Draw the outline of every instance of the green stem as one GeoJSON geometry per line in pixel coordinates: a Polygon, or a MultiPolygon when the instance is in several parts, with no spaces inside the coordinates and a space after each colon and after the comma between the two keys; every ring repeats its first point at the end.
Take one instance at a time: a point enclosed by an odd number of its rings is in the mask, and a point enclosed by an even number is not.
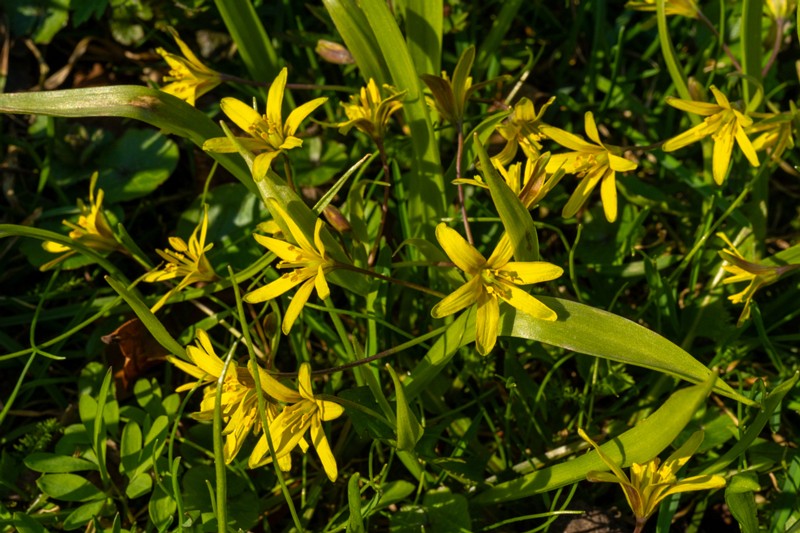
{"type": "Polygon", "coordinates": [[[443,299],[446,295],[440,292],[421,285],[389,277],[370,270],[360,268],[353,265],[342,263],[336,263],[336,268],[341,268],[369,276],[408,288],[429,294],[443,299]]]}
{"type": "Polygon", "coordinates": [[[296,528],[299,533],[304,531],[298,515],[288,487],[285,481],[283,474],[279,468],[269,427],[269,421],[266,413],[265,396],[259,377],[259,367],[244,312],[242,299],[232,268],[228,265],[229,276],[234,292],[237,310],[249,356],[249,369],[254,379],[257,400],[258,412],[275,473],[296,528]]]}
{"type": "Polygon", "coordinates": [[[356,362],[356,355],[351,341],[338,314],[335,307],[329,297],[324,299],[324,303],[333,322],[336,331],[346,351],[349,362],[356,362]]]}
{"type": "Polygon", "coordinates": [[[224,446],[222,440],[222,421],[221,404],[225,378],[237,343],[234,343],[229,350],[224,362],[223,368],[217,381],[213,419],[213,444],[216,485],[216,506],[217,528],[218,533],[227,533],[227,491],[226,464],[224,456],[224,446]]]}

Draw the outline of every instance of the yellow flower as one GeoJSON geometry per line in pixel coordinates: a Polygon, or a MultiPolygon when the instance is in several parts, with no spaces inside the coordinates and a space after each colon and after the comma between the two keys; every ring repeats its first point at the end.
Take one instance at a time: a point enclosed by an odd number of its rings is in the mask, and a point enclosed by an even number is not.
{"type": "MultiPolygon", "coordinates": [[[[558,170],[553,175],[546,172],[547,163],[550,157],[549,151],[539,156],[527,159],[523,170],[522,163],[514,163],[506,169],[497,159],[492,158],[492,163],[504,179],[509,188],[518,196],[525,207],[530,209],[538,205],[556,184],[560,181],[564,174],[563,170],[558,170]]],[[[459,179],[453,180],[453,184],[467,184],[476,186],[486,189],[490,188],[479,175],[472,179],[459,179]]]]}
{"type": "Polygon", "coordinates": [[[170,296],[197,282],[210,282],[217,279],[217,275],[207,258],[205,254],[212,248],[213,244],[205,245],[208,221],[208,211],[206,205],[200,225],[195,228],[187,243],[179,237],[170,237],[169,242],[174,250],[155,250],[168,263],[162,268],[153,270],[144,276],[143,281],[148,282],[154,282],[170,280],[179,277],[183,278],[178,284],[167,292],[150,310],[154,313],[161,308],[170,296]]]}
{"type": "Polygon", "coordinates": [[[476,346],[480,354],[485,355],[495,346],[499,324],[499,300],[505,301],[517,309],[531,316],[542,320],[553,321],[557,319],[557,314],[518,286],[548,281],[558,278],[563,272],[562,268],[546,262],[510,262],[513,252],[510,240],[504,236],[488,260],[456,231],[441,223],[436,227],[436,237],[445,252],[457,267],[467,274],[468,281],[433,307],[430,314],[435,318],[441,318],[455,313],[472,305],[477,304],[476,329],[476,346]]]}
{"type": "Polygon", "coordinates": [[[347,134],[353,126],[368,135],[378,144],[382,143],[390,116],[402,108],[401,100],[406,92],[397,92],[390,86],[384,84],[384,87],[391,95],[382,99],[380,89],[374,79],[370,79],[366,87],[361,88],[359,95],[351,95],[349,103],[339,103],[344,109],[348,120],[338,124],[340,133],[347,134]]]}
{"type": "MultiPolygon", "coordinates": [[[[694,0],[665,0],[665,11],[666,15],[679,15],[695,19],[699,18],[699,10],[694,0]]],[[[656,0],[650,0],[634,1],[632,0],[626,3],[625,7],[632,10],[647,11],[652,12],[656,11],[656,0]]]]}
{"type": "MultiPolygon", "coordinates": [[[[796,0],[766,0],[764,3],[768,13],[775,20],[785,20],[789,19],[792,13],[796,8],[796,0]]],[[[782,32],[782,29],[778,30],[782,32]]]]}
{"type": "Polygon", "coordinates": [[[701,475],[678,480],[676,474],[688,461],[702,443],[704,436],[703,431],[697,431],[661,465],[658,456],[642,465],[635,463],[631,464],[631,475],[629,479],[619,465],[603,452],[598,445],[579,427],[578,434],[596,450],[602,460],[612,472],[589,471],[586,478],[593,482],[606,482],[619,483],[636,518],[636,532],[640,531],[649,517],[656,511],[661,501],[672,494],[693,491],[714,489],[724,487],[726,483],[725,479],[718,475],[701,475]]]}
{"type": "Polygon", "coordinates": [[[725,242],[728,248],[718,253],[726,263],[722,267],[730,276],[723,280],[723,284],[728,284],[749,281],[748,286],[740,292],[727,298],[734,304],[744,303],[744,307],[736,325],[740,326],[749,318],[752,298],[759,289],[776,282],[783,275],[790,271],[800,268],[800,264],[789,264],[777,266],[756,263],[746,260],[726,236],[722,232],[715,234],[725,242]]]}
{"type": "MultiPolygon", "coordinates": [[[[98,189],[95,196],[98,173],[94,172],[90,180],[89,205],[85,204],[81,199],[76,200],[80,213],[77,224],[63,219],[63,224],[71,229],[69,237],[73,240],[87,247],[100,252],[109,252],[120,248],[108,221],[103,211],[102,205],[104,194],[103,189],[98,189]]],[[[63,254],[61,256],[42,265],[39,270],[47,270],[71,256],[77,253],[68,246],[50,241],[45,241],[41,245],[46,252],[63,254]]]]}
{"type": "Polygon", "coordinates": [[[714,142],[712,167],[714,180],[719,186],[725,180],[730,164],[733,145],[735,140],[751,165],[755,167],[759,166],[759,161],[755,150],[745,131],[752,123],[752,119],[744,114],[739,107],[731,104],[725,95],[720,92],[714,85],[710,87],[717,104],[679,99],[672,97],[667,97],[667,103],[678,109],[707,117],[703,122],[676,136],[664,142],[662,149],[666,152],[674,151],[711,135],[714,142]]]}
{"type": "MultiPolygon", "coordinates": [[[[284,151],[302,146],[302,140],[295,135],[301,123],[318,107],[327,101],[326,97],[317,98],[303,104],[292,111],[284,123],[282,115],[282,108],[287,77],[287,69],[283,68],[271,85],[268,94],[266,112],[263,116],[250,106],[234,98],[223,98],[221,102],[221,110],[240,128],[251,136],[237,139],[246,149],[258,154],[253,163],[253,174],[256,179],[262,179],[270,167],[273,160],[284,151]]],[[[203,150],[221,153],[238,153],[238,147],[225,136],[206,140],[203,145],[203,150]]]]}
{"type": "Polygon", "coordinates": [[[601,200],[606,218],[609,222],[615,222],[617,214],[616,172],[627,172],[637,168],[637,164],[622,157],[622,148],[603,143],[600,138],[592,112],[585,112],[585,133],[594,144],[586,141],[580,137],[555,127],[543,125],[540,130],[551,139],[561,145],[574,151],[552,155],[547,165],[547,172],[554,172],[561,167],[567,173],[575,174],[582,179],[561,212],[564,217],[572,217],[586,202],[593,189],[600,183],[601,200]]]}
{"type": "Polygon", "coordinates": [[[164,81],[172,82],[160,89],[179,98],[194,106],[196,99],[210,91],[221,83],[221,78],[219,73],[205,66],[194,54],[184,41],[179,38],[178,33],[171,27],[169,30],[179,47],[184,57],[170,53],[161,48],[156,50],[166,61],[170,68],[169,76],[164,76],[164,81]]]}
{"type": "MultiPolygon", "coordinates": [[[[291,464],[286,460],[282,464],[280,459],[288,459],[291,451],[299,445],[304,453],[308,450],[308,444],[303,436],[310,430],[311,439],[327,476],[332,481],[336,481],[338,474],[337,465],[321,423],[337,419],[344,411],[342,406],[334,402],[321,399],[314,395],[311,383],[309,363],[303,363],[300,367],[298,377],[298,392],[289,391],[280,400],[288,404],[270,424],[269,430],[275,454],[282,469],[289,470],[283,467],[291,464]]],[[[250,467],[260,466],[270,461],[269,451],[266,435],[262,435],[251,454],[249,462],[250,467]]]]}
{"type": "Polygon", "coordinates": [[[774,113],[763,115],[764,119],[747,129],[747,134],[759,134],[752,142],[753,147],[756,152],[765,150],[773,160],[779,161],[786,150],[794,147],[793,132],[797,123],[800,122],[800,116],[793,102],[790,102],[791,111],[782,113],[774,113]]]}
{"type": "Polygon", "coordinates": [[[250,303],[259,303],[273,299],[298,285],[302,284],[295,294],[285,313],[282,330],[287,335],[313,290],[316,289],[318,296],[323,300],[329,298],[330,292],[325,275],[336,267],[335,262],[327,256],[321,236],[324,225],[323,220],[317,219],[315,228],[314,243],[309,242],[299,227],[276,202],[270,202],[270,210],[286,224],[296,244],[266,236],[255,234],[254,239],[283,260],[277,264],[277,268],[292,268],[292,271],[284,274],[276,280],[245,295],[244,300],[250,303]]]}
{"type": "Polygon", "coordinates": [[[513,108],[513,112],[507,121],[496,128],[498,132],[507,142],[502,151],[492,158],[505,165],[512,161],[520,147],[528,158],[535,159],[540,153],[542,146],[540,142],[545,136],[540,129],[543,124],[542,117],[550,105],[555,101],[555,97],[551,97],[537,112],[533,102],[523,96],[513,108]]]}
{"type": "MultiPolygon", "coordinates": [[[[230,463],[236,456],[249,432],[258,435],[262,428],[257,408],[258,402],[254,379],[246,368],[239,368],[235,361],[231,361],[224,379],[220,405],[223,419],[226,423],[222,433],[226,437],[223,450],[226,463],[230,463]]],[[[206,386],[199,412],[193,413],[193,418],[205,421],[212,420],[216,401],[217,383],[225,364],[216,354],[210,339],[204,330],[198,330],[196,337],[196,346],[187,346],[186,353],[191,362],[187,362],[172,356],[166,358],[181,370],[198,379],[206,386]]],[[[262,390],[267,393],[266,412],[268,421],[272,421],[278,415],[279,405],[275,400],[294,397],[294,392],[259,367],[259,374],[262,390]]],[[[177,387],[176,392],[188,390],[196,386],[194,382],[177,387]]]]}

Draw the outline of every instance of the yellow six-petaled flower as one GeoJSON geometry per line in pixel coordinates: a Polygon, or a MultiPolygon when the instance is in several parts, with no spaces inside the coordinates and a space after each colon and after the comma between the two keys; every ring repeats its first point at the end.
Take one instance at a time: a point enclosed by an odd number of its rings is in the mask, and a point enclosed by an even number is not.
{"type": "MultiPolygon", "coordinates": [[[[321,423],[339,418],[344,411],[342,406],[334,402],[322,399],[313,394],[310,377],[311,373],[309,363],[303,363],[299,369],[298,380],[298,391],[283,391],[282,396],[276,398],[287,404],[276,418],[270,423],[269,430],[274,452],[282,469],[287,470],[290,463],[289,454],[298,444],[304,454],[309,447],[305,439],[305,434],[310,431],[311,440],[328,478],[334,482],[338,476],[337,465],[321,423]]],[[[264,464],[270,460],[268,443],[265,434],[261,436],[250,457],[249,466],[254,467],[264,464]]]]}
{"type": "Polygon", "coordinates": [[[436,227],[436,237],[443,249],[457,267],[468,276],[467,282],[434,306],[430,314],[436,319],[450,315],[473,305],[477,305],[476,328],[476,346],[479,353],[485,356],[495,346],[499,325],[499,305],[500,299],[532,317],[553,322],[558,318],[555,312],[518,286],[553,280],[561,276],[563,269],[547,262],[510,262],[513,252],[510,240],[504,236],[488,260],[455,230],[442,223],[436,227]]]}
{"type": "Polygon", "coordinates": [[[664,142],[662,149],[667,152],[673,151],[705,138],[710,135],[713,140],[712,172],[714,181],[719,185],[723,183],[730,167],[733,145],[735,141],[752,166],[759,167],[759,160],[755,149],[744,129],[752,126],[752,119],[746,115],[736,106],[730,103],[726,96],[712,85],[710,89],[717,103],[692,101],[669,97],[666,100],[668,104],[678,109],[706,117],[703,122],[664,142]]]}
{"type": "Polygon", "coordinates": [[[313,244],[308,240],[299,227],[276,201],[269,204],[271,211],[287,225],[296,244],[257,234],[253,236],[258,242],[282,259],[276,267],[294,269],[266,285],[245,295],[244,300],[250,303],[258,303],[271,300],[300,284],[285,314],[281,330],[287,335],[314,288],[320,298],[324,300],[329,297],[330,291],[325,275],[336,267],[336,263],[326,253],[321,234],[325,224],[321,219],[316,220],[313,244]]]}
{"type": "MultiPolygon", "coordinates": [[[[263,179],[270,167],[272,162],[279,154],[302,145],[302,140],[295,135],[301,123],[317,108],[327,101],[326,97],[317,98],[301,105],[293,110],[283,122],[282,109],[287,78],[287,69],[283,68],[270,86],[265,115],[261,114],[250,106],[234,98],[223,98],[220,105],[224,113],[240,128],[249,134],[249,137],[236,138],[240,144],[257,155],[253,163],[253,175],[256,180],[263,179]]],[[[238,147],[229,139],[225,137],[207,139],[203,145],[203,150],[220,153],[238,153],[238,147]]]]}
{"type": "Polygon", "coordinates": [[[724,478],[718,475],[700,475],[678,480],[676,476],[678,472],[688,461],[702,443],[704,435],[702,431],[696,432],[662,464],[657,457],[643,464],[632,463],[629,478],[618,464],[602,451],[600,447],[579,428],[578,434],[595,449],[604,463],[608,466],[611,472],[589,471],[586,476],[589,481],[619,483],[636,518],[636,532],[640,531],[649,517],[657,510],[660,503],[670,495],[684,492],[713,489],[725,486],[726,482],[724,478]]]}
{"type": "Polygon", "coordinates": [[[169,76],[164,76],[164,81],[171,82],[160,89],[179,98],[194,106],[197,98],[212,90],[221,83],[221,77],[219,73],[207,67],[201,62],[184,41],[180,39],[176,31],[170,27],[170,32],[180,49],[183,57],[168,52],[161,48],[156,50],[166,61],[170,68],[169,76]]]}
{"type": "Polygon", "coordinates": [[[368,135],[378,144],[382,143],[389,120],[393,114],[402,108],[401,100],[406,92],[398,92],[388,85],[384,85],[384,89],[389,92],[389,96],[382,98],[380,89],[374,79],[370,79],[366,87],[361,88],[359,95],[352,95],[348,103],[340,103],[345,112],[348,120],[338,124],[340,133],[347,134],[353,126],[368,135]]]}
{"type": "Polygon", "coordinates": [[[539,128],[548,138],[573,151],[551,155],[546,169],[550,174],[561,168],[567,173],[574,174],[581,178],[581,181],[562,210],[563,217],[573,217],[585,203],[593,190],[599,182],[603,209],[608,222],[615,222],[617,214],[616,172],[627,172],[637,168],[638,164],[622,157],[622,148],[602,142],[592,112],[585,112],[585,131],[591,143],[573,134],[552,126],[543,125],[539,128]]]}

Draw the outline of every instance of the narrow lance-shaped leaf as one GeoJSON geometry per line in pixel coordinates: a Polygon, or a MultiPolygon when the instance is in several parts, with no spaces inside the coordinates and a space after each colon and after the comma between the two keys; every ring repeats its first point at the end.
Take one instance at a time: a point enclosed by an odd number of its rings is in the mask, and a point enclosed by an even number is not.
{"type": "Polygon", "coordinates": [[[391,365],[387,364],[386,367],[390,374],[395,386],[396,398],[397,448],[403,451],[412,451],[423,434],[423,429],[408,404],[403,386],[391,365]]]}
{"type": "Polygon", "coordinates": [[[496,172],[483,145],[476,132],[474,136],[474,143],[478,156],[481,168],[481,173],[489,188],[493,202],[508,235],[514,251],[514,256],[517,261],[539,261],[538,240],[535,227],[529,211],[522,203],[519,198],[496,172]]]}
{"type": "MultiPolygon", "coordinates": [[[[66,117],[83,117],[110,116],[130,118],[144,122],[159,128],[165,132],[189,139],[200,148],[207,139],[221,136],[219,128],[202,112],[176,97],[161,91],[144,87],[119,86],[52,91],[39,93],[22,93],[0,94],[0,112],[11,114],[27,114],[66,117]]],[[[209,154],[245,185],[250,191],[255,192],[255,186],[242,161],[233,154],[209,154]]]]}
{"type": "MultiPolygon", "coordinates": [[[[629,466],[633,463],[643,463],[655,457],[670,445],[692,419],[697,410],[701,408],[711,390],[716,376],[711,373],[703,383],[676,391],[659,408],[640,424],[602,445],[601,449],[612,461],[625,467],[629,466]]],[[[514,480],[499,484],[478,495],[472,502],[476,504],[494,504],[528,497],[534,494],[556,489],[583,479],[589,471],[598,470],[603,471],[609,469],[595,450],[575,459],[533,472],[514,480]]]]}

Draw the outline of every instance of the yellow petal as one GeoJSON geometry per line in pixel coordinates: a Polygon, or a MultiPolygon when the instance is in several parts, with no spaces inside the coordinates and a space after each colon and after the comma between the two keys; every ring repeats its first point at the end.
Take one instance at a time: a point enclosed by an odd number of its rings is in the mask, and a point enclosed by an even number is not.
{"type": "Polygon", "coordinates": [[[597,128],[593,115],[591,111],[586,111],[584,119],[585,125],[584,123],[585,130],[587,137],[599,145],[603,144],[600,138],[597,128]]]}
{"type": "Polygon", "coordinates": [[[588,143],[578,136],[555,127],[543,125],[540,128],[545,135],[560,145],[574,151],[581,152],[596,152],[600,149],[598,146],[588,143]]]}
{"type": "Polygon", "coordinates": [[[303,362],[299,368],[297,382],[300,396],[308,400],[315,401],[311,380],[311,371],[310,364],[303,362]]]}
{"type": "Polygon", "coordinates": [[[476,275],[469,281],[447,296],[439,302],[431,309],[431,316],[434,318],[441,318],[457,312],[475,303],[478,299],[483,290],[482,281],[480,275],[476,275]]]}
{"type": "Polygon", "coordinates": [[[308,279],[296,292],[286,310],[282,326],[282,330],[284,334],[288,334],[307,301],[314,287],[314,283],[312,279],[308,279]]]}
{"type": "Polygon", "coordinates": [[[726,486],[726,480],[722,476],[716,475],[703,475],[688,478],[681,480],[667,490],[662,494],[660,500],[672,494],[693,491],[706,490],[720,488],[726,486]]]}
{"type": "MultiPolygon", "coordinates": [[[[280,217],[287,226],[292,236],[301,248],[306,251],[314,252],[315,248],[295,221],[279,203],[273,199],[268,200],[268,207],[271,213],[280,217]]],[[[318,231],[315,225],[315,232],[318,231]]]]}
{"type": "Polygon", "coordinates": [[[549,321],[556,321],[558,317],[554,311],[526,292],[512,284],[506,283],[502,283],[504,291],[498,291],[499,297],[517,309],[537,319],[549,321]]]}
{"type": "Polygon", "coordinates": [[[330,296],[330,291],[329,286],[325,278],[324,268],[322,264],[318,268],[317,274],[314,279],[315,286],[317,293],[320,299],[325,300],[330,296]]]}
{"type": "Polygon", "coordinates": [[[620,483],[631,483],[628,477],[620,467],[620,466],[601,450],[599,446],[580,428],[577,429],[580,437],[591,445],[596,451],[601,459],[610,469],[613,472],[620,483]]]}
{"type": "Polygon", "coordinates": [[[713,137],[714,141],[712,161],[712,172],[714,180],[720,186],[725,179],[730,165],[734,138],[733,128],[735,127],[735,121],[731,120],[729,124],[724,125],[713,137]]]}
{"type": "Polygon", "coordinates": [[[665,152],[670,152],[679,149],[704,138],[714,132],[714,126],[705,121],[678,135],[669,139],[662,144],[662,150],[665,152]]]}
{"type": "Polygon", "coordinates": [[[615,182],[615,174],[613,170],[610,170],[601,180],[601,190],[600,188],[602,204],[607,221],[613,223],[617,217],[617,194],[615,182]]]}
{"type": "Polygon", "coordinates": [[[293,262],[299,260],[302,256],[300,248],[292,243],[259,234],[254,234],[253,236],[256,241],[283,260],[289,262],[293,262]]]}
{"type": "Polygon", "coordinates": [[[435,232],[438,242],[448,256],[459,269],[470,274],[476,274],[486,263],[485,258],[456,231],[450,228],[444,223],[440,223],[436,228],[435,232]]]}
{"type": "Polygon", "coordinates": [[[613,170],[621,172],[626,172],[634,170],[639,166],[636,163],[625,158],[614,154],[609,152],[608,155],[609,161],[609,165],[613,170]]]}
{"type": "Polygon", "coordinates": [[[255,180],[259,181],[265,177],[270,169],[273,161],[281,152],[276,150],[268,150],[270,151],[265,151],[256,156],[253,165],[252,173],[255,180]]]}
{"type": "Polygon", "coordinates": [[[246,132],[251,132],[254,124],[262,120],[260,114],[250,106],[234,98],[226,97],[221,100],[220,105],[223,112],[241,129],[246,132]]]}
{"type": "Polygon", "coordinates": [[[511,262],[499,269],[498,270],[502,275],[514,283],[521,285],[525,285],[553,280],[559,278],[563,273],[563,269],[553,264],[546,262],[511,262]]]}
{"type": "Polygon", "coordinates": [[[592,191],[603,174],[596,171],[593,174],[585,176],[580,182],[564,207],[562,211],[562,216],[568,218],[574,216],[587,200],[592,191]]]}
{"type": "Polygon", "coordinates": [[[336,419],[344,413],[344,409],[341,405],[331,401],[327,401],[317,400],[318,405],[320,410],[320,416],[323,421],[330,421],[336,419]]]}
{"type": "MultiPolygon", "coordinates": [[[[238,153],[238,148],[231,140],[226,137],[210,138],[203,143],[202,148],[204,151],[218,153],[238,153]]],[[[253,152],[263,149],[264,144],[263,141],[250,137],[245,138],[241,137],[236,137],[237,142],[250,151],[253,152]]]]}
{"type": "Polygon", "coordinates": [[[496,297],[486,294],[479,299],[476,317],[476,348],[481,355],[486,355],[492,350],[495,345],[499,326],[499,303],[496,297]]]}
{"type": "Polygon", "coordinates": [[[745,156],[753,167],[758,167],[760,163],[754,147],[741,125],[737,124],[735,126],[735,138],[740,148],[745,156]]]}
{"type": "Polygon", "coordinates": [[[486,268],[493,269],[498,269],[504,267],[510,261],[513,256],[513,250],[508,233],[504,232],[500,240],[489,258],[486,262],[486,268]]]}
{"type": "Polygon", "coordinates": [[[265,286],[250,292],[245,295],[243,299],[249,303],[259,303],[271,300],[286,292],[307,279],[297,275],[297,272],[289,272],[265,286]]]}
{"type": "Polygon", "coordinates": [[[316,423],[312,423],[311,428],[311,435],[312,441],[322,464],[326,474],[331,481],[335,482],[338,476],[338,471],[336,461],[324,432],[318,420],[316,423]]]}
{"type": "Polygon", "coordinates": [[[269,90],[267,103],[266,116],[271,125],[282,131],[282,108],[284,96],[284,91],[287,79],[287,69],[285,66],[280,72],[271,85],[269,90]]]}
{"type": "Polygon", "coordinates": [[[316,109],[327,101],[327,97],[321,97],[307,102],[296,108],[288,115],[283,131],[286,136],[293,136],[302,122],[304,120],[316,109]]]}
{"type": "Polygon", "coordinates": [[[673,97],[667,97],[666,102],[671,106],[681,110],[704,116],[710,116],[722,111],[719,105],[699,101],[685,100],[673,97]]]}
{"type": "Polygon", "coordinates": [[[302,397],[295,391],[283,384],[261,367],[258,367],[259,378],[261,383],[262,389],[271,397],[281,402],[288,403],[295,403],[302,400],[302,397]]]}

